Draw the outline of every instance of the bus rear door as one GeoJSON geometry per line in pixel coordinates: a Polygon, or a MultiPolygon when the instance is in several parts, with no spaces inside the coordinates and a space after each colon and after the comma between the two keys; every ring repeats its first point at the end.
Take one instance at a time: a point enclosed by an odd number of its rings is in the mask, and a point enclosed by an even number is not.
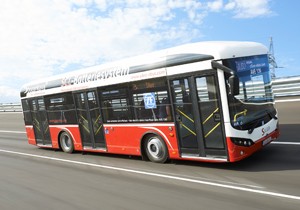
{"type": "Polygon", "coordinates": [[[175,115],[177,135],[179,139],[179,147],[182,157],[217,159],[227,160],[227,154],[225,138],[221,112],[220,94],[218,90],[216,73],[210,75],[188,76],[189,77],[176,78],[170,81],[172,94],[173,107],[175,115]]]}

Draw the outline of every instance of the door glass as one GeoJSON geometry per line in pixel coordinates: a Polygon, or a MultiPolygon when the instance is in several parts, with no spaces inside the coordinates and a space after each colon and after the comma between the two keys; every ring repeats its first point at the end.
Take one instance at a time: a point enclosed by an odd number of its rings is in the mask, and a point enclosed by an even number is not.
{"type": "Polygon", "coordinates": [[[40,99],[33,99],[31,102],[31,110],[33,125],[35,136],[37,144],[43,144],[41,145],[51,144],[50,134],[48,121],[47,114],[47,113],[45,109],[44,99],[42,98],[38,98],[40,99]]]}
{"type": "Polygon", "coordinates": [[[75,98],[77,110],[78,119],[81,135],[83,147],[87,147],[95,148],[100,147],[105,147],[105,143],[104,136],[102,117],[100,113],[100,110],[96,96],[96,92],[95,91],[91,91],[89,92],[79,93],[75,94],[75,98]]]}
{"type": "Polygon", "coordinates": [[[198,145],[195,126],[194,122],[193,109],[188,81],[188,79],[180,79],[178,80],[174,80],[171,85],[173,94],[174,107],[176,115],[176,119],[177,127],[179,128],[180,144],[181,148],[193,149],[197,149],[198,145]]]}
{"type": "Polygon", "coordinates": [[[88,114],[86,109],[86,105],[85,94],[83,93],[77,93],[79,94],[75,94],[75,99],[77,110],[78,119],[80,130],[83,146],[91,146],[91,139],[90,130],[90,126],[88,118],[88,114]]]}
{"type": "Polygon", "coordinates": [[[31,101],[31,111],[33,123],[33,125],[36,141],[37,144],[43,144],[43,140],[42,131],[41,123],[39,117],[37,104],[35,99],[31,101]]]}
{"type": "Polygon", "coordinates": [[[45,109],[45,106],[44,99],[38,99],[38,103],[39,113],[40,121],[42,129],[44,144],[50,144],[50,136],[48,120],[47,113],[45,109]]]}
{"type": "Polygon", "coordinates": [[[38,99],[38,103],[39,109],[40,111],[45,110],[45,106],[44,101],[43,99],[38,99]]]}
{"type": "Polygon", "coordinates": [[[216,90],[216,86],[214,76],[208,76],[206,77],[202,77],[196,78],[196,82],[198,97],[198,101],[202,122],[203,131],[205,147],[209,149],[224,149],[225,146],[223,136],[222,134],[221,121],[219,102],[216,90]]]}
{"type": "Polygon", "coordinates": [[[104,142],[103,125],[102,118],[96,97],[96,95],[94,91],[87,93],[88,109],[89,109],[90,119],[92,128],[91,129],[93,133],[94,139],[94,143],[95,143],[94,147],[98,147],[103,146],[104,142]]]}

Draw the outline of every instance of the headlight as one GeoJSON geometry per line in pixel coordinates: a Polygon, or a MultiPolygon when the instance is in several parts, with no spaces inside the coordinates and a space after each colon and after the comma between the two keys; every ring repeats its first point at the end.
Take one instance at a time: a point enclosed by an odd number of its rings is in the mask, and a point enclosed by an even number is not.
{"type": "Polygon", "coordinates": [[[236,145],[240,146],[249,147],[253,145],[255,143],[250,139],[240,138],[236,138],[232,137],[230,138],[233,144],[234,143],[236,145]]]}

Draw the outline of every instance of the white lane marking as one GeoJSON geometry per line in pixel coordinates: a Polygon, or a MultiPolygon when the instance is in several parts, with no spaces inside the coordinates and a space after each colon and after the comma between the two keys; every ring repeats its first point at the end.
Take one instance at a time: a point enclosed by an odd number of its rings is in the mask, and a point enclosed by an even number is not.
{"type": "MultiPolygon", "coordinates": [[[[246,184],[233,182],[213,179],[211,179],[200,177],[186,176],[186,178],[192,179],[205,181],[217,183],[221,183],[229,185],[241,186],[253,188],[264,189],[266,188],[262,186],[246,184]]],[[[177,176],[177,174],[167,174],[173,176],[177,176]]]]}
{"type": "Polygon", "coordinates": [[[275,142],[277,141],[270,143],[272,144],[276,144],[289,145],[300,145],[300,142],[275,142]]]}
{"type": "Polygon", "coordinates": [[[24,134],[27,132],[23,131],[14,131],[4,130],[0,130],[0,133],[17,133],[24,134]]]}
{"type": "Polygon", "coordinates": [[[296,200],[300,200],[300,196],[291,195],[287,194],[273,192],[269,191],[254,189],[226,184],[214,183],[216,182],[203,181],[189,178],[179,177],[180,176],[167,175],[158,173],[148,172],[130,169],[123,168],[104,165],[100,165],[91,163],[76,161],[64,159],[45,156],[31,154],[13,151],[5,150],[0,149],[0,152],[13,154],[30,157],[51,160],[61,162],[70,163],[80,165],[89,166],[93,167],[106,169],[110,170],[121,171],[129,173],[138,174],[156,177],[174,180],[187,182],[205,185],[223,188],[227,189],[231,189],[241,191],[254,193],[283,198],[291,199],[296,200]]]}

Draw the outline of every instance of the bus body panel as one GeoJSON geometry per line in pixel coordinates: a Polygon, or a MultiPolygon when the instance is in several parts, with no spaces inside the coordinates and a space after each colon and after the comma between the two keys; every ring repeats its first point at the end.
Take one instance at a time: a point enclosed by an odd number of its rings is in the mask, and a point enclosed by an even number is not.
{"type": "MultiPolygon", "coordinates": [[[[162,124],[158,126],[150,123],[151,124],[141,124],[133,126],[129,126],[117,124],[106,124],[104,127],[106,135],[107,145],[107,152],[117,154],[141,156],[141,139],[146,134],[157,134],[161,136],[165,142],[168,148],[170,159],[210,162],[235,162],[248,157],[268,144],[279,137],[279,130],[277,129],[254,142],[254,145],[248,147],[240,146],[233,144],[230,137],[226,138],[228,149],[228,160],[222,159],[208,158],[198,157],[200,158],[186,157],[180,157],[176,135],[175,126],[168,124],[166,125],[162,124]]],[[[78,125],[55,126],[51,125],[50,128],[53,149],[59,149],[59,134],[63,131],[69,132],[74,142],[74,149],[78,151],[105,152],[91,149],[83,149],[80,136],[78,125]]],[[[36,145],[33,127],[31,126],[25,126],[29,144],[36,145]]],[[[41,144],[39,147],[43,147],[41,144]]]]}
{"type": "Polygon", "coordinates": [[[257,151],[261,149],[273,141],[278,138],[280,133],[279,130],[276,130],[269,134],[270,135],[265,136],[254,143],[255,144],[249,147],[240,146],[233,144],[230,137],[227,137],[228,152],[229,158],[229,162],[235,162],[246,158],[247,157],[248,157],[257,151]]]}
{"type": "MultiPolygon", "coordinates": [[[[173,159],[180,159],[178,149],[177,139],[176,136],[175,125],[170,123],[164,124],[156,124],[148,123],[146,124],[133,125],[119,124],[108,124],[104,125],[105,135],[107,143],[107,151],[89,148],[83,148],[78,125],[50,125],[50,130],[52,146],[53,149],[59,149],[59,136],[61,132],[68,132],[71,136],[73,140],[74,146],[75,151],[101,152],[105,152],[117,154],[141,156],[141,141],[143,137],[147,134],[156,134],[161,136],[167,146],[169,153],[169,157],[173,159]]],[[[37,145],[35,140],[34,131],[32,126],[26,126],[26,131],[29,144],[37,145]]],[[[38,145],[39,147],[43,147],[43,145],[38,145]]]]}
{"type": "Polygon", "coordinates": [[[27,136],[28,142],[29,144],[36,145],[36,140],[33,127],[32,125],[26,125],[25,128],[27,136]]]}
{"type": "Polygon", "coordinates": [[[225,123],[226,140],[226,142],[227,140],[229,161],[231,162],[235,162],[243,159],[249,156],[262,148],[279,137],[280,134],[278,126],[278,119],[276,120],[274,119],[264,125],[254,129],[252,133],[250,134],[249,135],[248,130],[237,130],[232,127],[230,123],[225,123]],[[249,140],[253,141],[254,144],[250,146],[242,146],[236,145],[232,142],[231,137],[238,138],[245,140],[249,139],[249,140]]]}
{"type": "Polygon", "coordinates": [[[250,134],[249,135],[248,130],[237,130],[232,127],[230,123],[225,123],[225,128],[226,136],[229,137],[242,138],[246,139],[250,139],[254,142],[257,143],[255,142],[261,141],[261,139],[265,137],[269,134],[274,132],[274,131],[278,129],[278,120],[274,120],[274,119],[264,125],[254,129],[252,133],[250,134]]]}
{"type": "Polygon", "coordinates": [[[177,141],[176,136],[175,125],[172,123],[163,124],[165,123],[144,123],[142,124],[105,124],[104,126],[106,142],[107,142],[107,149],[109,153],[123,154],[132,155],[141,155],[141,142],[144,136],[148,134],[156,134],[160,136],[164,140],[169,152],[169,158],[177,158],[179,157],[177,141]]]}
{"type": "Polygon", "coordinates": [[[80,133],[78,125],[51,125],[49,126],[52,142],[52,144],[53,148],[58,149],[59,149],[59,137],[60,133],[64,131],[69,133],[73,139],[74,149],[80,151],[82,150],[82,145],[81,140],[80,133]]]}

